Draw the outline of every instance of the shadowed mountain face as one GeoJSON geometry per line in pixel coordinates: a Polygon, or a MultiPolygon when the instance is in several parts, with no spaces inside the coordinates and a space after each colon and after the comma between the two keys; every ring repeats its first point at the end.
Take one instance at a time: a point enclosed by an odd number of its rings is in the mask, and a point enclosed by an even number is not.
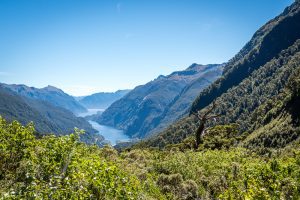
{"type": "Polygon", "coordinates": [[[101,124],[112,126],[122,129],[130,136],[142,138],[151,134],[151,131],[155,129],[160,130],[183,115],[187,113],[191,103],[197,94],[205,87],[215,80],[221,73],[221,66],[216,64],[214,65],[203,65],[193,64],[190,67],[183,71],[174,72],[167,76],[160,76],[156,79],[144,85],[139,86],[132,90],[125,96],[111,105],[102,115],[95,116],[94,119],[101,124]]]}
{"type": "MultiPolygon", "coordinates": [[[[282,147],[300,137],[299,126],[299,118],[292,109],[300,109],[295,107],[296,103],[299,99],[299,94],[293,94],[300,90],[292,91],[288,88],[299,87],[300,61],[300,2],[295,2],[280,15],[266,24],[255,33],[253,37],[237,55],[225,65],[223,75],[211,85],[207,88],[203,90],[193,104],[191,113],[201,110],[205,110],[215,100],[217,105],[213,113],[222,115],[217,121],[208,123],[208,125],[235,123],[239,125],[240,133],[247,131],[248,137],[245,141],[245,146],[276,147],[282,147]]],[[[170,126],[156,137],[152,138],[146,142],[149,146],[158,146],[162,147],[171,143],[179,143],[187,137],[195,132],[198,122],[193,116],[189,116],[170,126]]]]}
{"type": "Polygon", "coordinates": [[[93,109],[100,108],[105,109],[109,107],[112,103],[118,100],[127,94],[130,90],[119,90],[115,92],[103,92],[97,93],[87,96],[81,97],[77,97],[78,102],[88,109],[93,109]]]}
{"type": "Polygon", "coordinates": [[[76,114],[84,112],[86,112],[86,109],[81,105],[71,96],[65,93],[61,90],[52,86],[48,86],[40,89],[32,87],[29,87],[25,85],[18,85],[14,84],[10,85],[6,84],[1,84],[2,86],[3,87],[8,89],[22,96],[32,99],[40,100],[45,101],[55,106],[61,107],[71,111],[76,114]]]}
{"type": "Polygon", "coordinates": [[[224,93],[232,87],[237,85],[254,71],[264,65],[279,54],[283,50],[294,44],[295,41],[300,38],[300,21],[299,2],[296,2],[291,6],[285,9],[285,10],[282,14],[270,21],[256,32],[252,38],[243,48],[240,52],[225,65],[222,77],[209,87],[202,92],[193,104],[191,112],[201,109],[210,104],[210,102],[224,93]]]}
{"type": "Polygon", "coordinates": [[[200,91],[208,86],[215,80],[220,77],[220,76],[222,72],[222,67],[220,66],[221,67],[217,67],[213,70],[209,70],[205,73],[203,73],[200,77],[193,81],[185,87],[182,90],[174,99],[170,105],[164,110],[163,114],[158,117],[157,119],[159,122],[158,126],[151,130],[149,135],[160,132],[161,131],[173,122],[174,122],[183,117],[187,115],[190,110],[191,103],[192,103],[197,96],[199,92],[200,91]]]}
{"type": "Polygon", "coordinates": [[[96,130],[94,130],[90,124],[83,118],[79,118],[75,116],[72,112],[63,108],[55,106],[50,103],[36,99],[22,96],[15,92],[7,88],[0,85],[0,115],[9,121],[17,120],[24,125],[28,124],[30,121],[34,122],[35,126],[37,132],[43,134],[48,134],[52,133],[57,135],[68,134],[72,133],[74,131],[74,127],[85,130],[87,132],[82,137],[83,141],[89,143],[93,143],[97,140],[99,145],[103,138],[96,134],[96,130]]]}

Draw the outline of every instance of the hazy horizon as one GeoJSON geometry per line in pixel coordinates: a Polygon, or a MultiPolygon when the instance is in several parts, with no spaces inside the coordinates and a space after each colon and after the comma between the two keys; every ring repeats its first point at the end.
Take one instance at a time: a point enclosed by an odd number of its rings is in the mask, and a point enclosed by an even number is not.
{"type": "Polygon", "coordinates": [[[0,60],[0,81],[9,84],[23,84],[39,88],[53,85],[74,96],[83,96],[98,92],[112,92],[122,89],[132,89],[138,85],[144,84],[160,75],[166,75],[172,72],[185,69],[193,63],[204,64],[221,63],[226,62],[231,58],[249,41],[256,30],[268,21],[283,11],[285,7],[291,4],[293,0],[271,1],[273,0],[237,1],[232,0],[224,2],[191,0],[187,1],[132,1],[60,0],[48,0],[42,1],[30,0],[26,1],[16,0],[2,0],[0,4],[0,24],[2,28],[0,32],[0,52],[2,56],[0,60]]]}

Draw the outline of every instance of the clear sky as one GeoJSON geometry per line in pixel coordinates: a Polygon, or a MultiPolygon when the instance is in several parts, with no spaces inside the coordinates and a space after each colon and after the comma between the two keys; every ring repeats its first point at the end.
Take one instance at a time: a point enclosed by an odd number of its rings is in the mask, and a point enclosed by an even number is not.
{"type": "Polygon", "coordinates": [[[56,86],[73,95],[84,95],[101,91],[112,91],[134,87],[152,80],[161,74],[165,75],[177,70],[183,70],[193,63],[205,64],[226,62],[238,52],[259,27],[283,11],[285,7],[291,4],[293,0],[146,0],[0,0],[0,82],[23,84],[38,87],[50,85],[56,86]]]}

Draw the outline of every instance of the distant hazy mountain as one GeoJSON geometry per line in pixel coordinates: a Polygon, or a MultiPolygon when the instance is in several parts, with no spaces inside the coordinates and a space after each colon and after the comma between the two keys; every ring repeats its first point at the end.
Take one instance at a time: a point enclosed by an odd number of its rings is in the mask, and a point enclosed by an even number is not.
{"type": "Polygon", "coordinates": [[[7,88],[0,84],[0,115],[9,121],[16,120],[20,122],[25,125],[32,121],[34,122],[37,132],[44,134],[53,133],[57,135],[73,133],[75,127],[86,130],[87,133],[83,136],[84,141],[93,143],[93,142],[97,137],[99,142],[104,139],[100,136],[100,137],[95,134],[96,130],[94,130],[91,126],[85,119],[76,117],[72,112],[63,108],[55,106],[49,103],[48,102],[22,96],[15,92],[7,88]]]}
{"type": "Polygon", "coordinates": [[[31,99],[35,99],[45,101],[55,106],[58,106],[69,110],[76,114],[79,113],[86,112],[86,109],[81,105],[71,96],[63,92],[62,90],[52,86],[48,86],[44,88],[38,89],[40,88],[29,87],[25,85],[18,85],[14,84],[10,85],[1,83],[3,87],[15,92],[20,95],[23,96],[27,97],[31,99]]]}
{"type": "Polygon", "coordinates": [[[202,65],[194,64],[185,70],[176,72],[175,72],[167,76],[160,76],[156,79],[144,85],[139,86],[132,90],[125,96],[111,105],[102,115],[99,115],[93,118],[101,124],[113,126],[123,130],[130,136],[142,138],[150,134],[150,132],[156,128],[161,129],[178,118],[186,113],[197,94],[205,87],[218,78],[221,74],[221,66],[216,64],[210,65],[202,65]]]}
{"type": "Polygon", "coordinates": [[[75,97],[81,104],[87,108],[92,109],[99,108],[103,108],[103,109],[107,108],[114,102],[118,100],[127,94],[130,90],[119,90],[115,92],[101,92],[93,94],[88,96],[80,97],[75,97]]]}

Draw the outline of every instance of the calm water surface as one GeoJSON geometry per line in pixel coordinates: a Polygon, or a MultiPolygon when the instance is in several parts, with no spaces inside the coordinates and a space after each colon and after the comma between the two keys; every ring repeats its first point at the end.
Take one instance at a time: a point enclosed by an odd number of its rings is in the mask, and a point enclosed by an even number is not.
{"type": "Polygon", "coordinates": [[[125,142],[130,140],[130,138],[126,135],[124,134],[122,130],[115,129],[115,128],[99,124],[97,122],[93,121],[89,121],[89,122],[92,126],[92,127],[98,131],[100,135],[104,136],[105,140],[109,141],[112,146],[116,145],[116,143],[121,142],[125,142]]]}
{"type": "MultiPolygon", "coordinates": [[[[121,142],[125,142],[130,140],[130,139],[127,135],[126,136],[122,130],[115,129],[115,128],[103,125],[100,124],[94,121],[91,120],[87,122],[89,122],[95,130],[97,130],[100,135],[104,136],[105,140],[109,142],[112,146],[116,145],[116,143],[121,142]]],[[[97,112],[102,112],[106,109],[88,109],[88,112],[79,114],[78,116],[83,117],[85,117],[91,115],[99,113],[97,112]]]]}

